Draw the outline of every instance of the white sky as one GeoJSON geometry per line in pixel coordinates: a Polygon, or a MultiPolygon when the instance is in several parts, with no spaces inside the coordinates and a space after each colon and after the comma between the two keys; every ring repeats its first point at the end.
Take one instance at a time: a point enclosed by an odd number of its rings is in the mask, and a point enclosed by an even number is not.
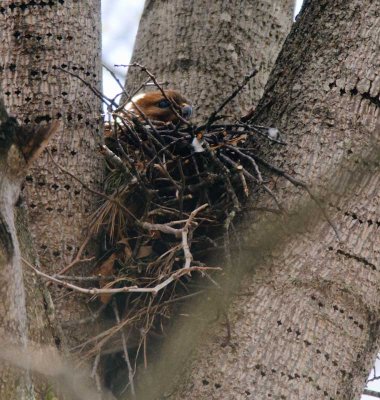
{"type": "MultiPolygon", "coordinates": [[[[134,40],[136,35],[139,21],[143,8],[144,0],[102,0],[103,38],[103,62],[107,65],[112,67],[115,64],[128,64],[132,54],[134,40]]],[[[111,76],[105,71],[103,75],[103,91],[109,98],[114,96],[121,91],[118,86],[111,76]]],[[[378,381],[369,385],[369,389],[380,391],[380,382],[378,381]]],[[[297,15],[302,5],[303,0],[296,0],[295,15],[297,15]]],[[[362,400],[373,400],[373,398],[368,396],[362,396],[362,400]]],[[[380,370],[380,362],[378,362],[377,369],[380,370]]]]}

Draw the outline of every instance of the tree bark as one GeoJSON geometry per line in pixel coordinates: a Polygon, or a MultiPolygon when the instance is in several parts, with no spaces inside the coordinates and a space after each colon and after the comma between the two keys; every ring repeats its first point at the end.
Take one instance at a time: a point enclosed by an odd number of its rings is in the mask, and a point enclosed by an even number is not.
{"type": "MultiPolygon", "coordinates": [[[[16,205],[19,200],[22,181],[27,167],[42,150],[51,136],[57,128],[56,124],[27,129],[19,126],[14,118],[8,117],[2,100],[0,98],[0,288],[0,319],[1,347],[7,342],[12,343],[25,351],[29,335],[28,326],[32,325],[35,330],[47,327],[46,320],[40,293],[30,301],[29,306],[33,305],[33,311],[27,316],[26,294],[25,290],[22,263],[22,257],[29,258],[32,248],[28,252],[24,251],[25,239],[25,234],[20,237],[17,225],[21,226],[20,220],[17,221],[16,205]],[[31,323],[33,316],[38,318],[37,322],[31,323]]],[[[0,398],[24,399],[34,399],[34,389],[31,377],[28,371],[22,372],[14,370],[2,362],[0,386],[0,398]]],[[[34,339],[41,339],[41,331],[36,334],[31,330],[34,339]]],[[[27,279],[31,283],[33,278],[29,275],[27,279]]],[[[33,293],[38,293],[37,289],[33,287],[33,293]]]]}
{"type": "MultiPolygon", "coordinates": [[[[50,150],[55,161],[78,177],[91,188],[98,185],[102,175],[101,158],[96,155],[95,144],[100,132],[100,101],[87,86],[100,89],[101,72],[100,49],[100,0],[35,2],[6,0],[0,4],[0,37],[3,44],[0,49],[1,71],[1,81],[5,97],[5,104],[23,124],[35,123],[40,124],[52,121],[61,121],[61,128],[50,144],[50,150]],[[86,85],[79,78],[87,81],[86,85]]],[[[57,168],[45,151],[27,175],[24,190],[30,218],[31,229],[42,267],[48,273],[56,273],[72,260],[84,240],[89,217],[95,202],[94,196],[83,188],[81,184],[57,168]]],[[[80,319],[81,312],[87,313],[87,308],[72,296],[67,297],[65,290],[56,289],[53,297],[61,321],[80,319]]]]}
{"type": "MultiPolygon", "coordinates": [[[[198,341],[205,342],[196,353],[190,372],[182,370],[180,389],[173,397],[180,399],[206,398],[247,399],[340,399],[351,400],[359,398],[379,347],[380,324],[379,269],[380,238],[379,233],[379,107],[380,79],[378,74],[380,59],[377,29],[380,22],[377,4],[371,1],[343,0],[310,1],[294,26],[272,73],[255,117],[256,122],[274,124],[286,133],[287,146],[281,149],[270,147],[265,152],[272,163],[283,167],[295,177],[308,183],[324,200],[323,204],[339,233],[340,240],[322,215],[309,226],[299,222],[297,228],[287,232],[287,240],[278,243],[274,234],[271,254],[265,261],[252,266],[255,272],[253,276],[244,276],[245,281],[229,310],[230,340],[226,343],[227,330],[223,324],[216,326],[198,341]]],[[[280,200],[291,211],[300,197],[300,190],[289,183],[278,181],[275,188],[280,200]]],[[[245,233],[251,247],[256,242],[265,219],[263,214],[260,221],[249,228],[254,234],[245,233]]],[[[268,206],[272,200],[262,199],[261,206],[268,206]]],[[[160,368],[171,362],[166,358],[160,368]]]]}
{"type": "MultiPolygon", "coordinates": [[[[256,68],[259,72],[243,91],[224,111],[241,116],[261,98],[266,81],[292,22],[294,0],[275,1],[216,1],[198,0],[189,2],[184,0],[158,1],[146,1],[136,40],[132,61],[142,63],[156,76],[159,81],[168,83],[165,87],[178,89],[194,102],[196,110],[195,119],[200,120],[214,111],[221,102],[242,80],[244,76],[256,68]]],[[[147,79],[139,70],[134,68],[128,70],[127,87],[131,92],[147,79]]]]}

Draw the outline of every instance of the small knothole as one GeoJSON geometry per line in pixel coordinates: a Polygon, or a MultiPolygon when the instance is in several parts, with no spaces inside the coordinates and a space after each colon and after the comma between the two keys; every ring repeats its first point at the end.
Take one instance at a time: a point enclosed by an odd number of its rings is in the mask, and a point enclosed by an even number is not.
{"type": "Polygon", "coordinates": [[[215,382],[214,387],[217,389],[221,388],[221,384],[217,383],[216,384],[215,382]]]}
{"type": "Polygon", "coordinates": [[[73,150],[72,151],[71,149],[70,154],[73,156],[77,154],[77,151],[73,150]]]}
{"type": "Polygon", "coordinates": [[[45,105],[51,105],[51,101],[49,100],[45,100],[45,105]]]}
{"type": "Polygon", "coordinates": [[[209,381],[205,379],[203,379],[202,382],[202,384],[206,386],[207,385],[209,384],[209,381]]]}
{"type": "Polygon", "coordinates": [[[64,188],[67,190],[68,190],[72,187],[68,184],[67,184],[63,186],[65,187],[64,188]]]}
{"type": "Polygon", "coordinates": [[[36,204],[32,203],[29,205],[31,206],[29,207],[33,209],[37,207],[36,204]]]}
{"type": "Polygon", "coordinates": [[[46,250],[48,248],[47,245],[43,244],[39,247],[43,250],[46,250]]]}
{"type": "Polygon", "coordinates": [[[51,149],[52,154],[53,153],[56,153],[58,150],[54,145],[51,149]]]}
{"type": "Polygon", "coordinates": [[[48,207],[45,209],[49,212],[53,211],[53,208],[49,206],[50,207],[48,207]]]}
{"type": "Polygon", "coordinates": [[[61,344],[61,341],[59,337],[55,336],[54,339],[55,345],[58,347],[56,348],[60,348],[61,344]]]}
{"type": "Polygon", "coordinates": [[[60,186],[55,183],[51,185],[51,187],[53,190],[57,190],[59,187],[60,186]]]}
{"type": "Polygon", "coordinates": [[[33,177],[31,175],[27,175],[25,179],[27,182],[33,182],[33,177]]]}
{"type": "Polygon", "coordinates": [[[61,251],[56,250],[54,251],[52,252],[54,253],[52,253],[54,257],[59,257],[61,253],[59,252],[61,251]]]}

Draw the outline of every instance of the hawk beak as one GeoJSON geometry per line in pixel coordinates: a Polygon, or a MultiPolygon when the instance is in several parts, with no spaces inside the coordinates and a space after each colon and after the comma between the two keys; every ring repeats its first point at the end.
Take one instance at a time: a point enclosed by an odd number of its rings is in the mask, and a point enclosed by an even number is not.
{"type": "Polygon", "coordinates": [[[192,106],[186,104],[182,107],[181,111],[183,118],[187,120],[188,119],[191,117],[193,109],[192,106]]]}

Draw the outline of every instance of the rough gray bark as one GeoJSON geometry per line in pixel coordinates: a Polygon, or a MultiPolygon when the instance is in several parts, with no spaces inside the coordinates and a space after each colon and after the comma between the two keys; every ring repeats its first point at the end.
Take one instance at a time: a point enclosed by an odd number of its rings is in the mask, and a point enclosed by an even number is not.
{"type": "MultiPolygon", "coordinates": [[[[20,195],[22,182],[27,168],[38,154],[42,151],[50,137],[57,128],[57,124],[26,129],[17,125],[16,120],[8,117],[3,103],[0,98],[0,237],[0,329],[2,344],[6,341],[11,342],[25,350],[29,335],[28,328],[32,315],[44,320],[45,315],[42,306],[41,295],[32,300],[28,305],[36,305],[31,314],[27,315],[26,295],[23,275],[22,256],[28,259],[28,253],[23,252],[24,237],[19,238],[17,227],[16,206],[20,195]]],[[[0,373],[0,399],[34,399],[34,389],[29,372],[22,372],[13,370],[2,362],[0,373]]],[[[47,327],[43,322],[31,324],[36,328],[47,327]]],[[[34,288],[33,293],[37,293],[37,288],[34,288]]],[[[37,335],[34,335],[33,339],[37,339],[37,335]]]]}
{"type": "MultiPolygon", "coordinates": [[[[340,240],[323,217],[309,225],[287,232],[288,241],[270,244],[272,251],[265,261],[255,267],[255,275],[245,282],[229,311],[231,338],[226,346],[226,328],[221,324],[202,336],[201,341],[206,342],[196,354],[190,373],[180,377],[181,387],[175,398],[226,399],[359,399],[379,346],[380,329],[379,276],[380,237],[379,232],[379,134],[380,54],[377,29],[380,23],[378,5],[369,0],[361,1],[324,0],[311,2],[294,26],[268,82],[266,93],[258,107],[262,112],[256,116],[256,122],[274,123],[286,133],[287,148],[267,148],[267,155],[273,163],[284,167],[296,177],[312,185],[314,191],[325,198],[325,206],[339,232],[340,240]]],[[[276,182],[276,191],[282,203],[289,208],[295,205],[301,192],[288,183],[276,182]]],[[[256,235],[248,236],[254,245],[260,224],[250,227],[256,235]]],[[[263,199],[261,205],[271,205],[271,200],[263,199]]]]}
{"type": "MultiPolygon", "coordinates": [[[[101,160],[95,155],[96,136],[99,132],[100,102],[84,83],[70,74],[76,74],[99,90],[101,72],[100,49],[100,0],[39,2],[6,0],[1,2],[0,17],[0,39],[1,81],[5,97],[5,104],[23,124],[59,120],[62,127],[49,145],[55,161],[81,179],[89,186],[96,186],[102,175],[101,160]]],[[[56,167],[50,159],[48,153],[44,153],[27,175],[25,185],[25,196],[30,217],[31,229],[37,248],[42,268],[49,273],[56,273],[71,261],[85,238],[84,234],[95,199],[81,185],[56,167]]],[[[87,312],[72,296],[67,297],[64,290],[56,290],[54,298],[61,320],[79,319],[82,311],[87,312]]]]}
{"type": "MultiPolygon", "coordinates": [[[[257,68],[259,72],[237,99],[224,111],[228,113],[243,114],[259,100],[263,92],[265,84],[286,35],[291,27],[294,0],[272,1],[254,1],[250,0],[216,1],[198,0],[194,1],[178,0],[168,1],[147,1],[140,24],[133,55],[132,62],[138,62],[144,65],[154,73],[159,81],[169,83],[165,87],[178,89],[194,102],[196,108],[195,119],[200,119],[210,114],[233,89],[241,82],[244,75],[257,68]]],[[[137,69],[129,69],[127,83],[127,89],[136,88],[147,78],[137,69]]]]}

